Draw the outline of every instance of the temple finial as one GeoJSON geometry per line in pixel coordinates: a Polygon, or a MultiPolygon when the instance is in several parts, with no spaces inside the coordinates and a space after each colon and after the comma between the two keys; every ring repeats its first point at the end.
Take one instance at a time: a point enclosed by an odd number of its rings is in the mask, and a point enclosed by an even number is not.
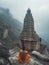
{"type": "Polygon", "coordinates": [[[28,8],[27,12],[31,12],[30,8],[28,8]]]}

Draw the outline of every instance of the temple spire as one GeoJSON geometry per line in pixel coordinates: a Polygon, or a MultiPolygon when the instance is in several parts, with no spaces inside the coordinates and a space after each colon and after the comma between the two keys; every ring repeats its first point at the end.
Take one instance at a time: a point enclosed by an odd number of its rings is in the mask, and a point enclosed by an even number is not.
{"type": "Polygon", "coordinates": [[[24,19],[24,23],[23,30],[20,36],[21,44],[20,42],[20,46],[21,48],[23,43],[23,47],[28,50],[39,50],[40,44],[39,38],[34,29],[34,21],[33,17],[31,13],[31,10],[28,8],[26,15],[24,19]]]}
{"type": "Polygon", "coordinates": [[[27,12],[31,12],[30,8],[28,8],[27,12]]]}
{"type": "MultiPolygon", "coordinates": [[[[24,29],[26,27],[27,30],[27,25],[30,31],[31,29],[34,30],[34,21],[30,8],[28,8],[26,15],[24,19],[24,29]]],[[[28,30],[28,32],[29,32],[29,31],[28,30]]],[[[33,32],[33,31],[32,30],[32,32],[33,32]]]]}
{"type": "Polygon", "coordinates": [[[33,20],[33,17],[30,9],[28,8],[25,18],[25,19],[29,19],[33,20]]]}

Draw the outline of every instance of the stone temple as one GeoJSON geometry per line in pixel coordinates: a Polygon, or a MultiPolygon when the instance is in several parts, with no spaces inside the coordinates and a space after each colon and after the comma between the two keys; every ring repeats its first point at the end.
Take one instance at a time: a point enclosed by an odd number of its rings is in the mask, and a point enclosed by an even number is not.
{"type": "Polygon", "coordinates": [[[21,49],[23,47],[27,50],[37,50],[37,52],[40,48],[40,39],[36,32],[35,33],[34,26],[34,21],[33,17],[31,13],[31,10],[28,8],[26,15],[24,19],[24,23],[22,33],[20,35],[20,44],[19,44],[21,49]]]}

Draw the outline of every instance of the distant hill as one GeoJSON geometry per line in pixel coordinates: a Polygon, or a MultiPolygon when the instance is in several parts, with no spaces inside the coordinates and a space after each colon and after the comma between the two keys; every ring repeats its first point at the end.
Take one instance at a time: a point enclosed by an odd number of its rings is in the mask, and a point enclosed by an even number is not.
{"type": "MultiPolygon", "coordinates": [[[[19,41],[19,36],[22,30],[22,23],[21,23],[16,19],[14,19],[12,15],[9,10],[10,9],[7,9],[0,7],[0,32],[1,34],[1,30],[4,30],[4,27],[8,27],[8,36],[4,39],[1,40],[5,42],[4,43],[9,47],[7,48],[11,48],[15,46],[19,41]]],[[[0,35],[0,36],[1,36],[2,35],[0,35]]],[[[0,39],[1,39],[1,38],[0,37],[0,39]]]]}
{"type": "Polygon", "coordinates": [[[37,22],[35,28],[36,26],[36,30],[40,37],[44,39],[45,41],[44,45],[45,43],[49,48],[49,18],[48,20],[40,21],[37,22]]]}

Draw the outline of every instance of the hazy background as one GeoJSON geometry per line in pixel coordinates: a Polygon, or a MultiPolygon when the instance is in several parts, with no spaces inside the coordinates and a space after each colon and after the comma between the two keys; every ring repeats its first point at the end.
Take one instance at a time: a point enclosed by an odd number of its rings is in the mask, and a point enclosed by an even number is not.
{"type": "Polygon", "coordinates": [[[13,17],[17,19],[21,22],[23,23],[23,20],[25,16],[27,9],[30,8],[35,22],[35,29],[41,38],[42,36],[43,40],[44,38],[45,40],[49,45],[49,0],[0,0],[0,7],[9,8],[10,12],[12,13],[13,17]]]}

